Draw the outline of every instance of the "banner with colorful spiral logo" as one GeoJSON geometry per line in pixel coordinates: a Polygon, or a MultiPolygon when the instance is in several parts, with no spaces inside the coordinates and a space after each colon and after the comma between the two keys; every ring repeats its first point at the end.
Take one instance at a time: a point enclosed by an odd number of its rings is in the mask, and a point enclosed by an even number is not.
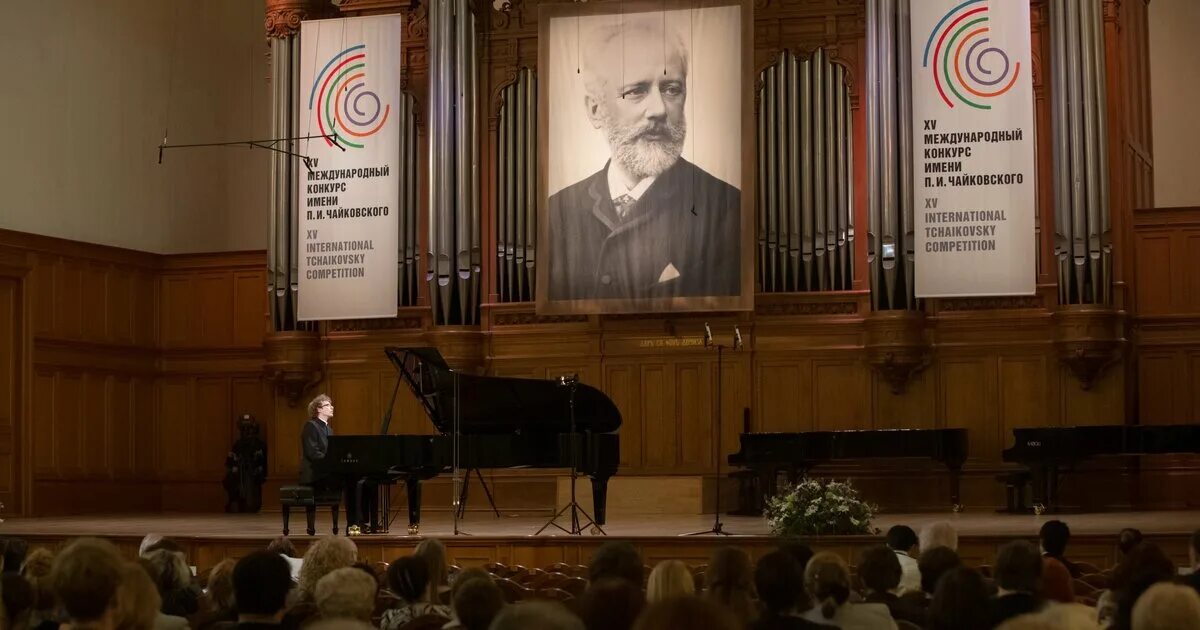
{"type": "Polygon", "coordinates": [[[298,142],[293,151],[308,158],[294,162],[297,184],[298,317],[303,321],[397,316],[399,236],[399,175],[402,171],[399,122],[391,109],[400,102],[402,20],[398,15],[302,21],[299,47],[300,77],[293,83],[299,111],[299,135],[312,138],[298,142]]]}
{"type": "Polygon", "coordinates": [[[917,297],[945,297],[1029,295],[1036,289],[1035,185],[1036,171],[1029,2],[1023,0],[910,0],[912,109],[914,286],[917,297]]]}

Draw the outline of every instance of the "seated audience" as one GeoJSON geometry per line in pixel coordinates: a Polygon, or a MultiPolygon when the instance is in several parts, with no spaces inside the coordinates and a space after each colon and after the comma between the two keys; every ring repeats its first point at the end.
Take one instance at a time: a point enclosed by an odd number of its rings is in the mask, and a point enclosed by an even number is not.
{"type": "Polygon", "coordinates": [[[505,606],[505,601],[502,593],[497,585],[490,579],[473,579],[467,581],[455,590],[452,604],[459,624],[467,630],[488,630],[495,618],[505,606]]]}
{"type": "Polygon", "coordinates": [[[237,562],[233,570],[232,581],[238,616],[238,630],[272,630],[278,628],[284,614],[288,594],[293,586],[290,565],[275,551],[258,551],[245,556],[237,562]]]}
{"type": "Polygon", "coordinates": [[[66,628],[113,628],[116,593],[122,581],[125,568],[117,548],[107,541],[93,538],[80,538],[68,544],[54,559],[51,575],[53,588],[68,620],[66,628]]]}
{"type": "Polygon", "coordinates": [[[489,630],[585,630],[582,621],[560,604],[552,602],[533,601],[516,606],[507,606],[500,612],[492,623],[489,630]]]}
{"type": "Polygon", "coordinates": [[[1119,532],[1117,545],[1119,553],[1118,564],[1132,551],[1132,549],[1143,541],[1143,534],[1139,529],[1133,528],[1124,528],[1119,532]]]}
{"type": "Polygon", "coordinates": [[[28,627],[28,621],[32,608],[34,595],[30,584],[17,572],[11,573],[5,572],[0,578],[0,597],[3,603],[3,610],[7,618],[7,628],[19,628],[23,629],[28,627]]]}
{"type": "Polygon", "coordinates": [[[1191,574],[1185,578],[1185,582],[1200,594],[1200,528],[1192,533],[1189,549],[1189,558],[1191,570],[1191,574]]]}
{"type": "Polygon", "coordinates": [[[1037,595],[1043,600],[1064,603],[1075,603],[1075,596],[1073,586],[1073,579],[1064,565],[1059,561],[1048,556],[1042,556],[1042,574],[1037,595]]]}
{"type": "Polygon", "coordinates": [[[317,582],[323,577],[334,570],[351,566],[357,559],[357,547],[350,538],[339,536],[322,536],[312,543],[305,554],[296,589],[292,596],[298,601],[312,601],[317,582]]]}
{"type": "Polygon", "coordinates": [[[294,545],[290,539],[286,536],[279,536],[272,540],[268,545],[267,550],[280,555],[288,562],[293,581],[298,581],[302,562],[300,558],[296,557],[297,553],[294,545]]]}
{"type": "Polygon", "coordinates": [[[1110,628],[1117,630],[1130,630],[1133,607],[1142,594],[1156,583],[1171,581],[1176,577],[1176,569],[1173,563],[1158,546],[1151,543],[1144,542],[1135,547],[1113,573],[1112,588],[1116,604],[1115,611],[1110,628]]]}
{"type": "Polygon", "coordinates": [[[725,546],[717,548],[712,552],[705,575],[705,597],[729,609],[743,626],[751,623],[756,615],[753,587],[753,566],[747,553],[739,548],[725,546]]]}
{"type": "Polygon", "coordinates": [[[991,619],[993,625],[997,625],[1011,618],[1039,610],[1044,602],[1037,596],[1042,568],[1042,559],[1036,548],[1030,543],[1018,540],[1007,543],[1000,548],[997,557],[994,576],[998,587],[998,592],[991,600],[991,619]]]}
{"type": "Polygon", "coordinates": [[[18,575],[29,549],[27,541],[18,537],[6,537],[4,540],[4,549],[2,562],[3,566],[3,574],[10,575],[18,575]]]}
{"type": "Polygon", "coordinates": [[[902,573],[900,584],[901,591],[915,591],[920,590],[920,573],[916,557],[919,547],[919,539],[915,533],[910,527],[903,525],[895,525],[888,530],[886,537],[886,544],[896,555],[901,565],[902,573]]]}
{"type": "Polygon", "coordinates": [[[802,571],[806,568],[809,561],[813,557],[814,552],[808,545],[798,542],[787,542],[780,546],[779,550],[792,556],[798,563],[802,571]]]}
{"type": "Polygon", "coordinates": [[[858,575],[865,589],[864,601],[868,603],[877,603],[886,605],[895,620],[905,620],[918,625],[925,625],[926,615],[923,607],[913,604],[910,599],[899,597],[898,592],[902,571],[896,554],[885,546],[879,545],[866,548],[860,557],[858,568],[858,575]]]}
{"type": "Polygon", "coordinates": [[[1047,607],[1036,613],[1029,613],[1017,616],[997,626],[995,630],[1101,630],[1102,626],[1097,623],[1094,609],[1080,604],[1063,605],[1059,604],[1047,607]]]}
{"type": "Polygon", "coordinates": [[[225,559],[214,566],[209,573],[206,590],[207,596],[200,612],[192,621],[191,626],[197,630],[201,630],[225,622],[235,622],[237,617],[234,605],[232,574],[236,562],[231,559],[225,559]]]}
{"type": "Polygon", "coordinates": [[[577,608],[587,630],[630,630],[646,605],[645,597],[640,587],[623,578],[607,577],[590,584],[577,608]]]}
{"type": "Polygon", "coordinates": [[[160,611],[162,601],[158,590],[151,577],[140,563],[124,563],[122,569],[122,581],[117,590],[113,615],[113,627],[117,630],[185,630],[190,626],[184,617],[165,615],[160,611]]]}
{"type": "Polygon", "coordinates": [[[691,573],[686,564],[678,560],[666,560],[656,565],[649,575],[646,592],[646,600],[651,603],[674,597],[693,595],[695,591],[695,582],[691,573]]]}
{"type": "Polygon", "coordinates": [[[1188,587],[1164,582],[1156,584],[1147,589],[1137,600],[1132,611],[1132,630],[1200,630],[1200,595],[1188,587]]]}
{"type": "Polygon", "coordinates": [[[741,627],[731,612],[711,600],[707,600],[696,597],[685,597],[668,600],[649,605],[634,627],[635,630],[739,630],[741,627]]]}
{"type": "MultiPolygon", "coordinates": [[[[804,571],[799,562],[790,554],[782,550],[769,553],[760,559],[755,570],[755,585],[763,611],[761,616],[753,623],[748,626],[748,630],[811,630],[832,627],[815,623],[799,616],[811,605],[804,588],[804,571]]],[[[889,557],[893,556],[892,552],[884,547],[880,547],[889,557]]]]}
{"type": "Polygon", "coordinates": [[[393,630],[418,617],[431,614],[446,617],[450,617],[450,611],[447,606],[431,604],[427,601],[429,578],[429,566],[426,560],[413,555],[396,559],[389,566],[387,572],[388,589],[399,601],[398,605],[384,612],[379,626],[384,630],[393,630]]]}
{"type": "Polygon", "coordinates": [[[981,574],[972,569],[959,567],[947,572],[938,580],[933,597],[928,609],[928,621],[925,627],[929,630],[987,630],[992,627],[990,616],[988,612],[988,589],[981,574]]]}
{"type": "Polygon", "coordinates": [[[151,550],[151,547],[158,544],[163,538],[162,534],[152,533],[148,533],[143,538],[139,546],[138,555],[140,557],[144,556],[147,552],[151,550]]]}
{"type": "Polygon", "coordinates": [[[28,628],[36,630],[56,630],[61,620],[55,595],[50,578],[54,557],[50,551],[44,548],[36,548],[29,553],[20,570],[21,575],[31,587],[32,595],[31,609],[26,623],[28,628]]]}
{"type": "MultiPolygon", "coordinates": [[[[473,579],[483,579],[491,581],[493,577],[487,571],[479,567],[473,567],[459,570],[455,575],[451,585],[450,596],[451,605],[448,607],[450,611],[450,622],[442,626],[447,630],[462,628],[462,624],[458,620],[457,613],[453,607],[453,599],[454,595],[461,586],[473,579]]],[[[439,614],[431,612],[430,614],[439,614]]]]}
{"type": "Polygon", "coordinates": [[[378,583],[374,577],[354,566],[335,569],[318,580],[314,595],[314,600],[322,620],[339,619],[349,619],[370,622],[374,608],[378,583]]]}
{"type": "Polygon", "coordinates": [[[191,572],[182,554],[165,548],[159,547],[150,551],[143,557],[144,563],[158,589],[162,602],[162,610],[164,614],[186,618],[198,612],[199,606],[200,589],[193,583],[191,572]]]}
{"type": "Polygon", "coordinates": [[[609,541],[602,544],[594,553],[588,567],[589,577],[590,582],[596,582],[605,578],[614,577],[627,580],[639,588],[643,585],[643,578],[644,569],[642,559],[636,549],[629,542],[621,541],[609,541]]]}
{"type": "Polygon", "coordinates": [[[953,569],[961,566],[961,561],[956,552],[944,547],[934,547],[921,556],[918,566],[920,575],[919,587],[917,591],[905,592],[901,597],[907,605],[914,606],[920,609],[927,608],[936,590],[936,585],[941,576],[953,569]]]}
{"type": "Polygon", "coordinates": [[[958,534],[956,528],[947,521],[939,521],[925,525],[922,529],[919,536],[919,552],[923,553],[935,547],[945,547],[957,552],[958,542],[958,534]]]}
{"type": "Polygon", "coordinates": [[[1070,536],[1070,530],[1065,522],[1058,520],[1050,520],[1043,524],[1040,530],[1039,535],[1043,555],[1056,559],[1066,567],[1073,579],[1083,574],[1075,565],[1065,558],[1065,552],[1070,536]]]}
{"type": "Polygon", "coordinates": [[[850,603],[850,574],[848,566],[840,556],[830,551],[815,554],[806,568],[804,586],[814,601],[814,607],[803,615],[805,619],[816,623],[863,630],[895,630],[897,626],[886,606],[874,603],[850,603]]]}
{"type": "Polygon", "coordinates": [[[429,580],[424,601],[433,604],[447,604],[449,591],[448,566],[445,546],[439,539],[428,538],[418,544],[412,555],[423,560],[427,564],[429,580]]]}

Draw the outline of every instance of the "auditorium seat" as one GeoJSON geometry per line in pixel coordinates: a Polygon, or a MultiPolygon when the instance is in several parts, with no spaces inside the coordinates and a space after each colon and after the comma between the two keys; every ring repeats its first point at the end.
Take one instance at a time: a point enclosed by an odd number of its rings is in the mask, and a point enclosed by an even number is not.
{"type": "Polygon", "coordinates": [[[544,588],[537,591],[535,595],[537,599],[564,602],[574,599],[576,596],[569,592],[558,588],[544,588]]]}
{"type": "Polygon", "coordinates": [[[295,485],[297,486],[284,486],[280,488],[283,528],[283,533],[286,537],[289,533],[290,508],[295,507],[304,507],[306,515],[307,534],[311,536],[316,534],[315,523],[316,509],[321,506],[326,506],[331,509],[332,519],[332,531],[335,536],[338,532],[339,514],[341,491],[316,491],[310,486],[295,485]]]}
{"type": "Polygon", "coordinates": [[[398,630],[439,630],[450,620],[442,616],[433,614],[426,614],[414,618],[400,626],[398,630]]]}

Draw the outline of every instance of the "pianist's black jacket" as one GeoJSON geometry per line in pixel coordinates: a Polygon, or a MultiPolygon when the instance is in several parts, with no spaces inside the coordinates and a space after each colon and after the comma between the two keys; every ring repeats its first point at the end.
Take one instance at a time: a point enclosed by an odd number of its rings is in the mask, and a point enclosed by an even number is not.
{"type": "Polygon", "coordinates": [[[320,480],[313,468],[315,462],[324,458],[328,447],[328,438],[332,431],[328,424],[316,418],[310,418],[303,427],[301,439],[302,445],[302,455],[299,482],[304,485],[311,485],[320,480]]]}

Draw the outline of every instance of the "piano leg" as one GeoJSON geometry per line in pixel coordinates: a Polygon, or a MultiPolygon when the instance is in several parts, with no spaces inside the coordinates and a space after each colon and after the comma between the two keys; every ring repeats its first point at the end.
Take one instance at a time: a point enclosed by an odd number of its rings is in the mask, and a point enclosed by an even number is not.
{"type": "Polygon", "coordinates": [[[954,467],[950,467],[950,488],[953,512],[958,513],[962,511],[963,507],[960,498],[961,469],[954,467]]]}
{"type": "Polygon", "coordinates": [[[1048,467],[1044,465],[1030,464],[1031,480],[1031,489],[1033,508],[1035,514],[1040,514],[1046,509],[1049,500],[1048,496],[1048,480],[1049,474],[1048,467]]]}
{"type": "Polygon", "coordinates": [[[593,497],[594,518],[597,525],[602,526],[606,524],[606,509],[607,487],[608,477],[591,478],[593,497]]]}
{"type": "Polygon", "coordinates": [[[420,479],[415,477],[411,477],[406,480],[409,520],[409,534],[414,535],[419,531],[420,519],[421,491],[421,486],[420,479]]]}

